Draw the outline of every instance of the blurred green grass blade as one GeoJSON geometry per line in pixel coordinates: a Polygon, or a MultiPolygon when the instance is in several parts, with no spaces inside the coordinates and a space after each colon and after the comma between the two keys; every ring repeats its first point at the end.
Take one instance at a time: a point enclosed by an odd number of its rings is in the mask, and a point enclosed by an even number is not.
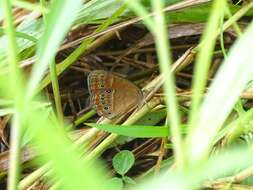
{"type": "Polygon", "coordinates": [[[196,161],[201,160],[206,157],[211,147],[213,139],[217,132],[224,122],[231,111],[233,107],[239,98],[240,94],[247,84],[253,77],[253,63],[252,65],[253,56],[252,52],[253,46],[253,39],[252,35],[253,31],[253,22],[251,22],[245,32],[238,41],[234,44],[229,53],[227,58],[224,62],[220,68],[213,81],[211,85],[208,93],[201,107],[196,124],[196,129],[190,133],[192,134],[188,138],[187,144],[188,146],[188,157],[190,161],[195,163],[196,161]]]}
{"type": "Polygon", "coordinates": [[[190,167],[185,170],[180,172],[173,170],[168,170],[167,172],[152,178],[146,178],[141,185],[140,183],[134,187],[133,190],[143,190],[164,189],[182,190],[197,189],[203,189],[204,182],[208,181],[211,179],[215,179],[229,175],[233,175],[235,171],[239,171],[253,165],[252,155],[253,157],[252,151],[245,147],[238,147],[238,148],[225,151],[221,153],[210,158],[204,162],[199,163],[198,167],[190,167]]]}
{"type": "Polygon", "coordinates": [[[28,98],[30,98],[34,95],[36,87],[44,75],[49,63],[53,60],[58,48],[60,45],[67,32],[71,26],[82,4],[83,0],[76,0],[74,4],[72,0],[65,0],[63,4],[61,0],[54,0],[50,8],[50,11],[47,16],[45,26],[45,30],[38,43],[38,50],[36,54],[36,62],[34,66],[28,86],[27,93],[28,98]]]}
{"type": "Polygon", "coordinates": [[[210,17],[206,27],[202,38],[201,43],[198,49],[198,52],[194,69],[193,86],[192,102],[191,106],[190,119],[189,118],[190,127],[195,127],[195,121],[198,116],[198,112],[199,106],[203,97],[203,94],[206,86],[209,68],[210,66],[213,52],[216,41],[216,32],[220,23],[220,19],[223,18],[224,10],[225,12],[226,1],[224,0],[215,0],[213,3],[213,8],[211,14],[210,12],[210,17]]]}
{"type": "Polygon", "coordinates": [[[148,17],[148,13],[142,6],[139,2],[128,0],[125,1],[132,10],[139,16],[144,18],[144,24],[146,24],[148,28],[154,34],[159,62],[160,69],[161,73],[165,76],[167,80],[165,81],[164,88],[166,96],[167,112],[170,117],[171,131],[174,138],[174,150],[176,155],[176,159],[180,168],[182,164],[183,166],[184,160],[182,142],[180,128],[180,122],[178,110],[178,106],[175,94],[175,88],[173,75],[171,74],[169,65],[171,64],[171,57],[169,53],[169,47],[167,31],[167,25],[165,21],[163,12],[161,11],[164,5],[163,1],[154,1],[156,0],[151,1],[153,9],[153,11],[157,13],[154,18],[148,17]]]}
{"type": "MultiPolygon", "coordinates": [[[[60,95],[59,84],[56,71],[56,63],[54,59],[49,63],[49,68],[50,76],[52,84],[53,93],[54,97],[54,100],[56,111],[59,121],[63,122],[64,120],[64,116],[62,108],[61,98],[60,95]]],[[[43,0],[40,1],[41,6],[46,6],[46,2],[43,0]]],[[[44,14],[43,15],[43,19],[44,23],[47,22],[46,16],[48,15],[44,14]]]]}
{"type": "Polygon", "coordinates": [[[135,125],[125,126],[127,125],[122,125],[102,124],[90,123],[86,123],[86,125],[100,129],[101,129],[107,132],[116,133],[116,134],[126,136],[140,138],[147,138],[164,137],[169,136],[169,128],[165,126],[151,126],[135,125]]]}
{"type": "MultiPolygon", "coordinates": [[[[9,71],[7,78],[8,82],[8,87],[4,90],[11,94],[13,100],[15,113],[12,118],[11,127],[11,133],[10,146],[11,144],[10,153],[10,158],[8,172],[8,190],[13,190],[17,189],[18,181],[20,177],[20,170],[19,166],[20,158],[20,145],[22,133],[22,120],[24,120],[21,115],[24,107],[23,101],[24,97],[23,86],[23,82],[22,73],[19,67],[18,62],[19,61],[18,54],[18,50],[16,41],[14,21],[12,13],[12,5],[10,0],[2,0],[0,3],[3,13],[4,19],[4,23],[3,27],[6,35],[7,45],[7,59],[8,63],[9,71]]],[[[2,89],[2,87],[6,87],[6,84],[2,84],[2,82],[6,83],[6,81],[2,81],[2,76],[0,85],[2,89]]]]}
{"type": "MultiPolygon", "coordinates": [[[[90,47],[94,41],[95,38],[90,38],[92,39],[87,39],[82,42],[79,46],[79,47],[74,50],[67,58],[60,63],[56,65],[56,68],[57,76],[61,74],[64,71],[79,58],[79,56],[83,55],[86,53],[86,49],[90,47]]],[[[102,31],[103,31],[116,20],[118,16],[122,14],[126,8],[124,5],[115,11],[113,15],[101,24],[94,32],[94,33],[98,33],[102,31]]],[[[46,87],[50,82],[50,77],[48,74],[42,81],[39,86],[38,88],[38,92],[39,91],[46,87]]]]}
{"type": "Polygon", "coordinates": [[[9,88],[13,94],[14,95],[14,104],[16,104],[16,105],[20,103],[22,91],[21,92],[22,85],[21,81],[22,81],[21,71],[18,65],[19,58],[18,57],[18,49],[16,41],[15,29],[13,21],[13,17],[11,11],[11,5],[9,1],[7,0],[3,0],[5,1],[0,2],[0,5],[1,3],[4,14],[5,23],[3,27],[6,35],[7,45],[7,58],[9,70],[9,76],[10,84],[9,88]]]}
{"type": "Polygon", "coordinates": [[[179,108],[176,96],[175,83],[174,77],[172,73],[171,74],[171,69],[170,64],[171,66],[172,61],[170,53],[170,45],[168,39],[167,29],[167,25],[164,15],[162,11],[164,3],[164,1],[151,0],[153,10],[158,13],[154,17],[154,24],[155,22],[154,28],[156,29],[154,35],[157,52],[159,63],[160,72],[165,77],[163,88],[165,92],[166,100],[166,104],[167,112],[169,119],[171,134],[173,137],[173,145],[174,149],[173,150],[175,154],[175,158],[178,168],[182,168],[185,162],[183,146],[181,133],[180,129],[181,129],[179,110],[177,109],[179,108]]]}
{"type": "Polygon", "coordinates": [[[208,159],[208,160],[201,163],[202,170],[200,174],[205,178],[203,178],[206,182],[210,179],[214,179],[221,178],[228,176],[232,176],[236,175],[239,171],[246,170],[253,165],[252,160],[249,159],[252,158],[252,149],[246,146],[239,146],[238,145],[233,147],[222,150],[217,154],[215,154],[208,159]]]}
{"type": "Polygon", "coordinates": [[[81,159],[83,152],[72,144],[69,139],[66,133],[57,121],[54,115],[48,116],[46,112],[42,110],[41,111],[37,110],[32,112],[29,122],[29,127],[34,128],[34,122],[38,123],[36,127],[37,128],[35,137],[33,142],[37,149],[43,156],[38,160],[38,164],[41,164],[41,161],[46,162],[51,162],[53,167],[53,176],[54,182],[60,181],[60,189],[65,189],[70,190],[75,189],[86,189],[103,190],[104,177],[101,175],[104,175],[103,170],[100,164],[95,160],[88,164],[81,159]]]}

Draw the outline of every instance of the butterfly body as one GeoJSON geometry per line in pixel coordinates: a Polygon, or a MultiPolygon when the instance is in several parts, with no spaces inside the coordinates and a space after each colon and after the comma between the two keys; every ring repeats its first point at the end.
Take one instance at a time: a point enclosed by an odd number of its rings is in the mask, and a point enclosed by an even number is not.
{"type": "Polygon", "coordinates": [[[88,88],[90,95],[91,99],[91,103],[93,104],[97,111],[98,115],[103,116],[107,118],[112,119],[120,116],[130,109],[134,107],[139,105],[142,100],[142,93],[139,88],[129,81],[123,78],[117,76],[108,72],[101,70],[96,70],[91,72],[88,76],[88,88]]]}

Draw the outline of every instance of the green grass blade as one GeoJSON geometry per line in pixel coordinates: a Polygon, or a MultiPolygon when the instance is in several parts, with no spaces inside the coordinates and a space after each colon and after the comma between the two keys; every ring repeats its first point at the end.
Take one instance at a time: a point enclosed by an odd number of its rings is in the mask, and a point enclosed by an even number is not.
{"type": "Polygon", "coordinates": [[[116,134],[126,136],[140,138],[150,138],[161,137],[165,137],[170,135],[169,130],[169,128],[165,126],[152,126],[134,125],[128,125],[130,126],[122,125],[101,124],[91,123],[86,123],[86,125],[100,129],[101,129],[107,132],[116,133],[116,134]]]}
{"type": "Polygon", "coordinates": [[[161,73],[165,76],[167,80],[165,81],[164,88],[166,96],[167,112],[170,115],[171,131],[174,138],[174,150],[176,155],[176,159],[180,168],[182,164],[183,166],[184,160],[182,142],[180,128],[180,119],[179,115],[177,102],[175,94],[175,90],[174,79],[170,71],[171,57],[169,53],[169,47],[168,38],[165,19],[162,11],[163,7],[163,1],[152,1],[152,6],[154,10],[157,14],[155,15],[153,20],[149,17],[147,12],[145,10],[141,5],[141,4],[135,1],[126,0],[125,2],[135,11],[137,15],[144,18],[144,22],[150,30],[154,34],[159,62],[161,73]]]}
{"type": "Polygon", "coordinates": [[[201,44],[198,48],[199,52],[196,59],[196,63],[194,68],[193,87],[193,92],[192,97],[193,97],[191,106],[190,119],[189,124],[190,122],[190,127],[195,127],[195,120],[198,116],[198,109],[201,102],[206,85],[207,82],[208,72],[211,62],[213,52],[216,41],[216,32],[220,23],[220,19],[224,17],[223,16],[225,9],[226,1],[224,0],[215,0],[213,3],[213,8],[211,13],[210,14],[210,18],[208,22],[202,38],[201,44]]]}
{"type": "Polygon", "coordinates": [[[167,30],[167,25],[165,21],[164,15],[162,11],[163,7],[163,1],[159,1],[153,0],[152,3],[155,12],[157,12],[154,18],[155,25],[154,26],[156,29],[154,36],[155,38],[156,45],[158,57],[160,70],[162,74],[166,78],[164,82],[164,89],[166,98],[167,112],[170,119],[169,121],[170,125],[171,132],[174,140],[173,143],[176,161],[178,168],[184,167],[184,155],[183,146],[180,128],[180,118],[178,108],[178,104],[176,96],[174,77],[171,72],[170,66],[172,62],[171,60],[171,56],[169,52],[169,46],[167,30]]]}
{"type": "Polygon", "coordinates": [[[32,113],[29,119],[28,124],[29,128],[34,128],[34,122],[38,123],[37,124],[36,129],[36,133],[34,137],[33,142],[36,148],[42,155],[38,161],[38,165],[44,162],[50,162],[52,165],[51,179],[55,182],[59,182],[61,189],[81,189],[85,188],[98,190],[103,189],[104,177],[102,177],[103,171],[100,164],[95,160],[91,163],[87,164],[81,159],[83,152],[70,141],[66,133],[63,129],[61,125],[53,114],[48,115],[47,109],[35,110],[31,109],[32,113]]]}
{"type": "Polygon", "coordinates": [[[198,189],[203,189],[204,182],[221,177],[225,175],[233,175],[235,171],[241,170],[253,165],[252,158],[253,155],[251,150],[241,147],[242,148],[233,149],[222,152],[221,153],[210,158],[204,162],[200,162],[198,167],[191,167],[186,170],[179,172],[174,170],[170,170],[157,176],[150,179],[146,179],[142,185],[136,185],[132,190],[142,190],[165,189],[181,190],[198,189]]]}
{"type": "Polygon", "coordinates": [[[82,4],[83,0],[78,0],[74,2],[70,0],[65,0],[63,4],[61,0],[54,0],[51,6],[51,9],[47,16],[45,26],[45,30],[38,44],[38,49],[36,57],[37,60],[34,66],[32,73],[31,78],[29,82],[27,92],[28,98],[31,98],[34,94],[38,84],[44,75],[46,69],[47,69],[48,65],[53,59],[57,51],[57,49],[60,45],[68,30],[71,26],[82,4]]]}
{"type": "Polygon", "coordinates": [[[8,180],[8,190],[16,190],[17,188],[19,178],[20,174],[19,172],[20,152],[21,133],[22,129],[20,113],[23,107],[22,100],[24,94],[22,90],[23,84],[22,74],[19,68],[18,61],[18,51],[16,41],[15,30],[12,13],[11,2],[8,0],[4,0],[0,2],[4,15],[5,22],[4,25],[4,30],[7,38],[8,46],[7,50],[7,54],[9,69],[9,75],[7,80],[10,80],[10,86],[5,91],[11,91],[13,96],[15,109],[16,113],[14,114],[13,119],[11,125],[11,138],[10,143],[11,147],[10,152],[10,162],[8,180]]]}
{"type": "MultiPolygon", "coordinates": [[[[63,122],[64,120],[64,116],[62,108],[60,93],[59,88],[59,84],[56,71],[56,64],[55,60],[52,60],[49,65],[50,77],[52,82],[52,86],[54,98],[55,104],[56,112],[60,121],[63,122]]],[[[44,14],[43,17],[44,23],[47,22],[46,16],[48,15],[44,14]]],[[[46,6],[46,2],[42,0],[41,1],[41,6],[46,6]]]]}
{"type": "Polygon", "coordinates": [[[253,66],[252,62],[253,58],[252,52],[253,44],[252,32],[253,34],[253,22],[251,22],[245,32],[241,37],[234,45],[231,49],[229,53],[227,58],[219,70],[213,82],[210,87],[209,91],[201,107],[200,112],[198,119],[196,123],[196,128],[188,138],[189,160],[194,163],[205,158],[210,150],[214,137],[221,126],[231,111],[233,107],[237,101],[242,91],[250,80],[252,80],[253,72],[253,66]]]}
{"type": "MultiPolygon", "coordinates": [[[[91,38],[93,39],[87,39],[82,42],[79,46],[79,47],[75,49],[75,51],[70,54],[65,60],[60,63],[56,65],[56,68],[57,76],[59,75],[71,65],[82,55],[86,53],[86,49],[90,47],[94,41],[94,45],[96,41],[93,40],[96,38],[91,38]]],[[[119,16],[123,13],[126,8],[124,5],[117,10],[116,10],[114,14],[104,22],[96,29],[94,33],[96,33],[100,32],[104,30],[116,20],[118,16],[119,16]]],[[[39,91],[46,87],[50,82],[50,77],[48,74],[42,81],[39,86],[38,88],[38,92],[39,91]]]]}

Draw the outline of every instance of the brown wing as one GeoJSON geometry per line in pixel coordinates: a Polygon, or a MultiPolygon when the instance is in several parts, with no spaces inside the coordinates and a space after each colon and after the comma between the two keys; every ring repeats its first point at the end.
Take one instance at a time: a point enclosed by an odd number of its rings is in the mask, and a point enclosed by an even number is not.
{"type": "Polygon", "coordinates": [[[131,82],[125,79],[116,76],[113,78],[114,80],[111,88],[115,90],[114,94],[113,103],[113,113],[118,117],[127,112],[132,108],[139,105],[142,101],[143,97],[141,90],[135,85],[131,82]]]}
{"type": "Polygon", "coordinates": [[[105,117],[110,119],[121,116],[122,114],[126,112],[131,108],[139,104],[142,100],[142,93],[140,89],[128,80],[124,79],[105,71],[97,70],[98,71],[93,71],[89,74],[88,79],[88,87],[91,98],[91,102],[96,109],[98,114],[105,117]]]}
{"type": "Polygon", "coordinates": [[[91,95],[91,102],[97,111],[98,115],[103,116],[107,118],[111,118],[115,117],[115,114],[113,112],[113,94],[116,92],[113,90],[98,90],[97,92],[91,95]]]}
{"type": "Polygon", "coordinates": [[[103,90],[107,88],[107,89],[112,87],[113,80],[110,76],[108,72],[101,70],[97,70],[90,72],[87,79],[88,85],[88,89],[91,94],[97,90],[103,90]]]}
{"type": "Polygon", "coordinates": [[[91,72],[88,77],[88,88],[90,95],[91,104],[94,106],[97,111],[98,115],[103,116],[107,118],[111,118],[114,117],[113,110],[112,112],[113,102],[113,95],[115,91],[111,88],[113,80],[111,76],[110,76],[108,72],[100,70],[96,70],[91,72]]]}

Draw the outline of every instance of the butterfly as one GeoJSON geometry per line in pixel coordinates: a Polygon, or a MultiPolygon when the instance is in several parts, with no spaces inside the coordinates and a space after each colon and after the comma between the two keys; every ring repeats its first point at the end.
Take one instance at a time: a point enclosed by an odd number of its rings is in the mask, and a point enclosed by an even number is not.
{"type": "Polygon", "coordinates": [[[134,84],[126,79],[122,78],[111,73],[106,71],[100,70],[96,70],[89,73],[87,80],[91,103],[97,111],[98,115],[103,116],[109,119],[113,119],[121,116],[129,110],[134,107],[138,106],[142,103],[143,97],[142,91],[134,84]]]}

